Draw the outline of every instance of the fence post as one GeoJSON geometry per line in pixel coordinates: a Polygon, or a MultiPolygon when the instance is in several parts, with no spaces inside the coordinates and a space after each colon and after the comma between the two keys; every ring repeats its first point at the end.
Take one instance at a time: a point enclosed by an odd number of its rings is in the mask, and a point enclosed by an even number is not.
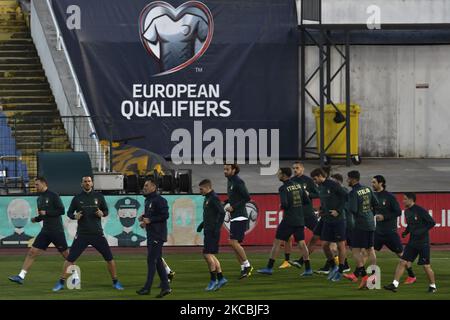
{"type": "Polygon", "coordinates": [[[74,116],[72,117],[73,121],[72,127],[73,125],[72,132],[72,145],[73,151],[77,151],[76,148],[75,143],[76,139],[75,141],[76,123],[76,117],[74,116]]]}
{"type": "Polygon", "coordinates": [[[44,136],[43,129],[43,118],[41,115],[40,120],[40,151],[45,151],[43,150],[44,148],[44,142],[43,138],[44,140],[43,134],[44,136]]]}
{"type": "Polygon", "coordinates": [[[110,131],[109,138],[109,172],[113,172],[113,150],[112,141],[113,137],[112,128],[112,122],[110,122],[109,127],[110,131]]]}
{"type": "MultiPolygon", "coordinates": [[[[15,171],[13,177],[18,177],[18,164],[19,154],[18,149],[16,144],[15,152],[14,171],[15,171]]],[[[14,120],[14,127],[16,135],[15,140],[17,143],[17,118],[15,115],[14,120]]],[[[19,187],[18,186],[18,182],[17,179],[13,179],[15,180],[15,188],[19,187]]]]}

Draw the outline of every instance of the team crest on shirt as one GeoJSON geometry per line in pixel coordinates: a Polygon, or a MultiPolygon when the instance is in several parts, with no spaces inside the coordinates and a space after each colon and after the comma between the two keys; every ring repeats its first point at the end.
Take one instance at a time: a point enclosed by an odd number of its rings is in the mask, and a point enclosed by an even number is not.
{"type": "Polygon", "coordinates": [[[95,205],[98,205],[98,200],[96,197],[94,200],[95,205]]]}
{"type": "Polygon", "coordinates": [[[152,203],[151,201],[148,207],[150,210],[152,207],[152,203]]]}
{"type": "Polygon", "coordinates": [[[382,202],[383,206],[386,206],[386,201],[385,200],[382,202]]]}
{"type": "Polygon", "coordinates": [[[208,206],[209,202],[209,200],[205,202],[205,206],[208,206]]]}
{"type": "Polygon", "coordinates": [[[416,215],[415,214],[414,218],[417,222],[418,219],[418,216],[416,215]]]}
{"type": "Polygon", "coordinates": [[[45,200],[46,205],[47,204],[49,203],[49,199],[47,197],[45,200]]]}

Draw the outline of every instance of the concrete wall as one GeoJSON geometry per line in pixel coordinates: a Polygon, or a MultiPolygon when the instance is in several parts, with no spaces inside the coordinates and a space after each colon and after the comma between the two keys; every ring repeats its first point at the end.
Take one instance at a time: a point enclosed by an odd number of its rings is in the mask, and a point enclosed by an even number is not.
{"type": "MultiPolygon", "coordinates": [[[[353,46],[351,50],[351,92],[352,102],[359,104],[362,108],[360,119],[359,142],[361,154],[365,156],[424,157],[450,157],[450,144],[447,137],[450,119],[450,46],[353,46]],[[416,85],[427,84],[430,88],[416,88],[416,85]]],[[[343,72],[333,85],[332,97],[335,102],[344,101],[343,72]]],[[[308,47],[307,56],[309,74],[317,64],[317,50],[308,47]]],[[[308,119],[307,130],[309,136],[315,128],[314,120],[311,112],[312,100],[308,99],[307,115],[308,119]]],[[[332,70],[336,70],[342,59],[334,53],[332,70]]],[[[318,76],[316,76],[310,88],[314,92],[318,92],[318,76]]]]}
{"type": "MultiPolygon", "coordinates": [[[[366,23],[368,18],[371,14],[366,13],[369,6],[375,5],[380,7],[381,23],[450,23],[450,1],[446,0],[322,0],[322,15],[323,23],[366,23]]],[[[296,0],[299,5],[300,0],[296,0]]]]}

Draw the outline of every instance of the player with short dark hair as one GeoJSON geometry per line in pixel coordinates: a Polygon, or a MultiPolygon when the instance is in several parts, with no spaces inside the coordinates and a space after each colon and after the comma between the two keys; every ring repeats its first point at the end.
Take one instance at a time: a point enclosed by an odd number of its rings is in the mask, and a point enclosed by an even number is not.
{"type": "Polygon", "coordinates": [[[429,231],[434,227],[435,222],[426,209],[421,207],[416,204],[416,194],[408,192],[403,195],[403,202],[406,209],[405,211],[405,215],[407,226],[406,230],[402,233],[402,237],[406,237],[410,233],[410,238],[404,250],[396,269],[394,279],[392,283],[383,287],[387,290],[396,292],[399,285],[399,281],[408,263],[409,262],[413,263],[418,256],[418,265],[422,265],[429,281],[428,293],[433,293],[437,291],[435,280],[435,276],[430,263],[430,250],[429,231]]]}
{"type": "MultiPolygon", "coordinates": [[[[354,227],[354,219],[352,215],[349,211],[347,207],[347,206],[348,200],[344,208],[345,212],[346,224],[346,239],[347,245],[351,250],[351,239],[352,231],[354,227]]],[[[341,173],[335,173],[330,175],[330,179],[331,179],[336,182],[346,191],[348,196],[348,190],[343,185],[344,179],[341,173]]],[[[348,259],[346,258],[345,257],[344,266],[344,272],[352,271],[348,263],[348,259]]],[[[339,263],[339,259],[338,259],[337,264],[339,263]]]]}
{"type": "Polygon", "coordinates": [[[228,198],[225,202],[226,204],[224,208],[230,215],[230,237],[229,242],[234,251],[238,261],[241,266],[241,271],[239,279],[242,279],[250,276],[253,268],[248,260],[244,249],[241,245],[244,239],[247,226],[248,218],[246,207],[246,203],[250,201],[250,196],[243,180],[237,175],[240,171],[238,164],[234,163],[232,164],[224,164],[224,174],[227,179],[227,192],[228,198]]]}
{"type": "Polygon", "coordinates": [[[319,193],[321,205],[319,214],[324,222],[321,237],[323,244],[324,251],[331,255],[329,248],[331,242],[336,242],[337,244],[339,257],[339,264],[337,267],[332,256],[329,259],[332,268],[328,275],[328,280],[334,281],[338,281],[342,278],[342,274],[345,268],[344,263],[346,255],[346,248],[345,246],[346,232],[345,207],[347,199],[347,192],[336,182],[327,177],[326,171],[318,167],[311,172],[311,176],[319,187],[319,193]]]}
{"type": "Polygon", "coordinates": [[[305,271],[301,276],[311,276],[313,273],[310,265],[308,249],[304,240],[304,231],[305,219],[303,211],[304,206],[304,202],[309,200],[305,193],[304,193],[302,185],[290,179],[292,173],[290,168],[280,168],[277,175],[279,180],[284,183],[279,189],[281,207],[284,211],[283,219],[278,226],[269,259],[266,268],[259,269],[257,273],[272,275],[274,262],[278,254],[282,241],[288,241],[292,234],[298,243],[301,254],[305,262],[305,271]]]}
{"type": "Polygon", "coordinates": [[[123,290],[122,284],[118,281],[117,276],[116,265],[108,243],[104,234],[100,218],[108,216],[108,208],[103,195],[93,190],[93,180],[91,176],[83,176],[81,185],[82,187],[82,192],[73,198],[67,213],[70,219],[78,221],[77,233],[63,267],[63,272],[61,277],[54,287],[52,291],[59,291],[63,289],[67,274],[67,270],[69,266],[73,265],[78,258],[89,245],[92,245],[97,251],[101,253],[107,264],[108,270],[111,276],[114,290],[123,290]]]}
{"type": "Polygon", "coordinates": [[[348,184],[352,189],[348,196],[348,210],[353,215],[355,222],[355,226],[352,232],[352,237],[351,241],[353,257],[356,263],[356,267],[354,273],[344,275],[344,277],[354,282],[358,281],[359,276],[363,277],[358,289],[366,288],[368,276],[364,266],[365,265],[363,251],[365,248],[371,265],[376,265],[376,255],[374,249],[374,241],[375,221],[374,217],[376,208],[378,207],[378,201],[371,189],[360,184],[360,175],[359,171],[355,170],[348,172],[348,184]]]}
{"type": "Polygon", "coordinates": [[[225,285],[228,281],[223,275],[221,265],[219,261],[215,255],[219,252],[219,248],[220,234],[225,215],[224,209],[217,195],[212,188],[212,184],[210,180],[206,179],[199,182],[199,187],[200,193],[204,196],[203,209],[203,220],[197,228],[197,232],[204,231],[204,245],[203,252],[204,258],[209,268],[210,274],[210,282],[205,290],[208,291],[214,291],[219,289],[225,285]]]}
{"type": "Polygon", "coordinates": [[[170,288],[168,276],[162,258],[163,243],[167,242],[167,221],[169,217],[169,209],[167,201],[157,191],[157,186],[154,179],[150,178],[144,183],[143,190],[143,194],[145,198],[145,213],[138,218],[141,227],[146,229],[147,235],[147,278],[145,284],[141,289],[135,292],[140,295],[146,295],[150,294],[155,272],[157,272],[160,279],[160,284],[161,292],[155,297],[161,298],[171,293],[172,289],[170,288]]]}
{"type": "MultiPolygon", "coordinates": [[[[376,219],[376,226],[374,242],[374,249],[379,252],[384,245],[391,251],[394,252],[397,256],[401,257],[403,252],[403,246],[399,235],[397,232],[397,218],[401,216],[402,212],[399,204],[395,196],[386,190],[386,179],[381,175],[377,175],[372,178],[372,186],[379,203],[375,217],[376,219]]],[[[411,284],[417,281],[410,262],[408,262],[407,268],[408,276],[404,284],[411,284]]]]}
{"type": "Polygon", "coordinates": [[[32,223],[37,223],[43,221],[43,228],[37,236],[25,259],[21,270],[19,274],[14,276],[8,277],[10,281],[15,282],[19,284],[23,284],[26,275],[37,257],[45,251],[52,242],[64,259],[68,256],[68,249],[61,217],[65,213],[65,209],[59,195],[49,190],[47,180],[41,176],[35,179],[35,187],[39,195],[37,199],[37,216],[31,219],[32,223]]]}

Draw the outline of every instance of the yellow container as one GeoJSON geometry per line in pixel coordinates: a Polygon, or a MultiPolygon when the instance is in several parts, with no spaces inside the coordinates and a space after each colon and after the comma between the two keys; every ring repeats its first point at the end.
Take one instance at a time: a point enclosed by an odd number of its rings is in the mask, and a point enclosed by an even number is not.
{"type": "MultiPolygon", "coordinates": [[[[326,104],[324,110],[324,148],[326,149],[331,142],[345,124],[345,121],[337,123],[335,119],[337,113],[335,109],[331,104],[326,104]]],[[[350,104],[350,152],[352,156],[359,155],[359,143],[358,138],[360,106],[355,104],[350,104]]],[[[346,128],[344,128],[335,140],[326,151],[325,154],[330,155],[336,158],[345,158],[346,154],[346,128]]],[[[320,107],[313,107],[313,112],[316,121],[317,139],[317,149],[320,153],[320,107]]],[[[341,103],[336,105],[339,111],[341,111],[344,116],[346,116],[346,105],[341,103]]]]}

